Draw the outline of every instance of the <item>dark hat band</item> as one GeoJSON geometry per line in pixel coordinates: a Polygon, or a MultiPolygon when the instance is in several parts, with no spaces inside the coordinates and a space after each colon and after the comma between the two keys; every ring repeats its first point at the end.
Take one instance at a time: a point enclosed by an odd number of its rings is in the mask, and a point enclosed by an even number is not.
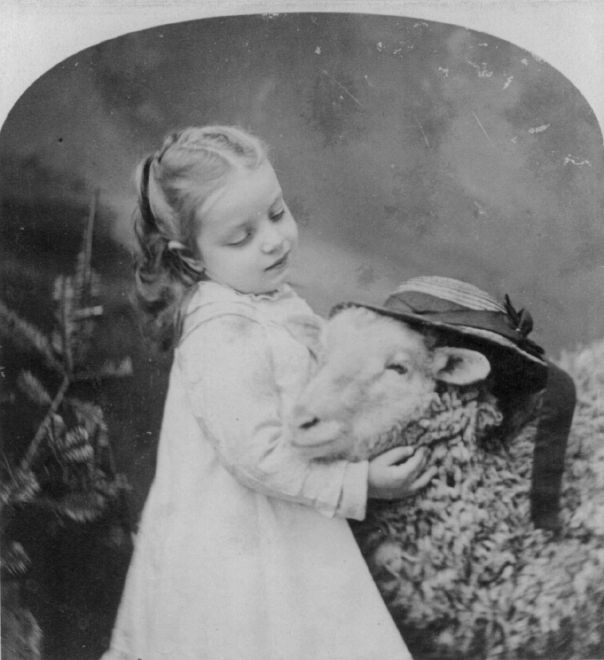
{"type": "Polygon", "coordinates": [[[394,313],[411,314],[417,317],[418,322],[424,320],[429,323],[445,324],[451,326],[461,326],[490,331],[507,338],[519,347],[537,357],[541,357],[544,353],[544,349],[527,337],[532,328],[532,321],[528,312],[523,312],[520,317],[514,314],[491,311],[462,308],[456,305],[457,309],[441,310],[422,309],[402,301],[400,295],[394,294],[388,298],[385,304],[385,309],[394,313]]]}

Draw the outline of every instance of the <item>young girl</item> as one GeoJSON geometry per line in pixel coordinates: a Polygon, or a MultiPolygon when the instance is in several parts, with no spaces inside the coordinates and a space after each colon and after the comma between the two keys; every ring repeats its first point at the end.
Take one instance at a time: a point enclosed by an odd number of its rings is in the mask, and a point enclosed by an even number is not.
{"type": "Polygon", "coordinates": [[[312,337],[320,321],[286,283],[298,231],[261,141],[234,127],[214,126],[182,130],[167,138],[161,150],[146,159],[138,170],[140,215],[136,229],[142,255],[137,271],[138,298],[163,344],[175,347],[159,444],[156,475],[147,500],[107,660],[167,659],[190,660],[403,660],[410,657],[359,552],[345,518],[363,519],[367,497],[399,498],[427,484],[429,470],[420,475],[426,457],[399,447],[366,464],[305,462],[289,444],[284,420],[315,364],[312,337]]]}

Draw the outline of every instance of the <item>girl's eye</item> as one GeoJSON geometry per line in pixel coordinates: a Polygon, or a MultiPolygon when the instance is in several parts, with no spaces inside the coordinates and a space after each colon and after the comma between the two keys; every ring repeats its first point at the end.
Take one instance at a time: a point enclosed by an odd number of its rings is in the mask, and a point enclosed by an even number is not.
{"type": "Polygon", "coordinates": [[[409,373],[409,368],[402,364],[389,364],[391,365],[387,365],[386,369],[389,370],[395,371],[397,374],[401,375],[405,375],[409,373]]]}
{"type": "Polygon", "coordinates": [[[280,210],[271,214],[270,217],[271,220],[276,222],[282,219],[285,214],[285,210],[284,208],[280,210]]]}
{"type": "Polygon", "coordinates": [[[228,246],[241,246],[248,242],[252,234],[249,230],[243,235],[239,236],[234,240],[228,242],[228,246]]]}

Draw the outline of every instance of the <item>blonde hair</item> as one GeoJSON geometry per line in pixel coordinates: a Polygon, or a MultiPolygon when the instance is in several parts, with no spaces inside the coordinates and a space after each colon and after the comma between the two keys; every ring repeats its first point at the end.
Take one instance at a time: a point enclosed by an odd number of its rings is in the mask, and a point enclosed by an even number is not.
{"type": "Polygon", "coordinates": [[[240,127],[214,125],[203,127],[190,127],[171,134],[165,139],[161,149],[141,161],[135,172],[138,194],[138,212],[135,218],[135,232],[139,249],[135,270],[136,285],[135,294],[136,302],[143,315],[145,331],[164,349],[171,347],[178,339],[180,333],[181,313],[188,295],[198,281],[204,279],[203,270],[199,265],[196,239],[202,219],[199,212],[208,195],[221,186],[228,175],[236,167],[255,169],[267,159],[267,149],[263,142],[240,127]]]}

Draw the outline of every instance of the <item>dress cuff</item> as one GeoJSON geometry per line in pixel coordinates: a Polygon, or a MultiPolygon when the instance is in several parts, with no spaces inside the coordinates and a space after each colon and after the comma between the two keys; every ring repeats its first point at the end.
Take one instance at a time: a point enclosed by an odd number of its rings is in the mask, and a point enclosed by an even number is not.
{"type": "Polygon", "coordinates": [[[345,469],[342,487],[342,494],[337,508],[335,512],[337,516],[359,520],[365,519],[368,491],[368,469],[369,465],[368,461],[362,461],[347,464],[345,469]]]}

